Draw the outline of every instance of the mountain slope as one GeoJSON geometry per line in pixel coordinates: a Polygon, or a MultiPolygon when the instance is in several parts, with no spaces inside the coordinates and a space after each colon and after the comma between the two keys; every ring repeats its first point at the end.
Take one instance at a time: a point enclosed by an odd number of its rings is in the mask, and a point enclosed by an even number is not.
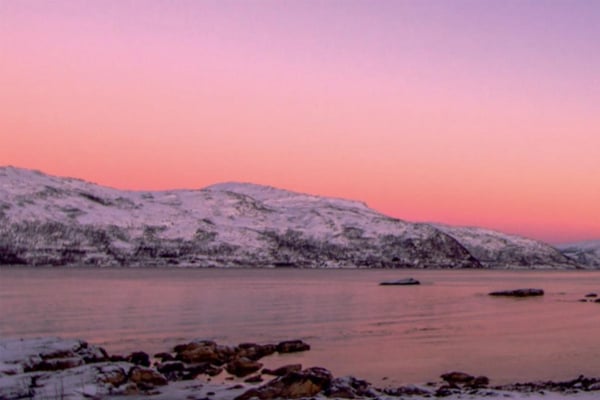
{"type": "Polygon", "coordinates": [[[434,225],[440,230],[456,239],[476,258],[484,265],[491,268],[526,268],[539,269],[552,268],[571,269],[582,267],[572,260],[566,257],[553,247],[544,243],[527,238],[476,227],[454,227],[443,225],[434,225]]]}
{"type": "Polygon", "coordinates": [[[0,169],[0,264],[57,265],[74,264],[109,265],[191,265],[224,267],[233,266],[365,267],[474,268],[482,266],[458,242],[431,226],[408,223],[379,214],[360,202],[306,195],[257,185],[232,183],[215,185],[201,190],[183,190],[152,192],[122,191],[103,187],[75,179],[53,177],[38,172],[8,167],[0,169]]]}
{"type": "Polygon", "coordinates": [[[600,240],[593,241],[588,241],[558,245],[557,247],[562,253],[562,254],[571,259],[575,262],[582,265],[593,268],[600,268],[600,240]]]}
{"type": "Polygon", "coordinates": [[[151,192],[115,190],[75,179],[49,176],[39,172],[3,166],[0,170],[0,264],[57,265],[118,265],[137,266],[170,265],[213,267],[247,266],[334,267],[441,268],[522,267],[538,266],[574,268],[576,264],[550,247],[532,240],[512,237],[493,231],[409,223],[380,214],[360,202],[315,196],[246,183],[222,183],[199,190],[176,190],[151,192]]]}

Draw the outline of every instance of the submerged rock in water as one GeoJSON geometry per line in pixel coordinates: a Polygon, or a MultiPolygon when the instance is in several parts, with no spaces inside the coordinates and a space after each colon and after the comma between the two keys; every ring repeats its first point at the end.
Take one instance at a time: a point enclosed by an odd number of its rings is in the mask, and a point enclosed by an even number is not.
{"type": "Polygon", "coordinates": [[[401,285],[399,286],[408,285],[419,285],[420,283],[421,282],[413,278],[407,278],[405,279],[393,280],[380,282],[380,285],[388,286],[389,285],[401,285]]]}
{"type": "Polygon", "coordinates": [[[508,290],[502,291],[498,291],[490,292],[489,295],[494,296],[499,296],[520,297],[525,297],[540,296],[544,295],[544,291],[542,289],[528,288],[522,289],[508,290]]]}

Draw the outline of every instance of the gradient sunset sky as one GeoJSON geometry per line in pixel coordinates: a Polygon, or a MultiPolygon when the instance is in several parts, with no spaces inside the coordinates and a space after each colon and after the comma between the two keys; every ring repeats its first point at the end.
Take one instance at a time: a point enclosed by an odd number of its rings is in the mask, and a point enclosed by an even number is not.
{"type": "Polygon", "coordinates": [[[222,181],[246,181],[315,194],[363,200],[377,210],[406,220],[482,226],[541,239],[554,243],[600,238],[600,1],[577,0],[429,1],[340,0],[92,1],[0,0],[0,164],[36,169],[125,189],[199,188],[222,181]]]}

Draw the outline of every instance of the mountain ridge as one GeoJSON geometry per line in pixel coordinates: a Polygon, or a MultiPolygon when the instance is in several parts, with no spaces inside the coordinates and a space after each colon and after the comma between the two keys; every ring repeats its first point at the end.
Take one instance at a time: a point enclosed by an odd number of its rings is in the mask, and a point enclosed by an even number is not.
{"type": "Polygon", "coordinates": [[[584,241],[562,244],[556,246],[565,256],[573,260],[574,262],[594,268],[600,268],[600,240],[588,240],[584,241]]]}
{"type": "MultiPolygon", "coordinates": [[[[496,253],[487,246],[483,251],[466,238],[465,228],[445,228],[430,224],[409,222],[382,214],[368,207],[364,202],[305,194],[251,183],[225,182],[198,189],[185,189],[158,191],[130,191],[105,187],[79,179],[50,176],[42,172],[12,167],[0,167],[0,264],[53,265],[119,265],[123,266],[166,265],[215,267],[241,266],[254,267],[286,266],[320,268],[336,267],[381,268],[454,268],[515,267],[578,268],[577,263],[554,252],[550,246],[531,240],[523,245],[529,249],[515,258],[505,251],[497,264],[489,263],[496,253]]],[[[505,240],[505,248],[515,247],[518,239],[505,240]]],[[[512,236],[490,231],[487,236],[512,236]]]]}

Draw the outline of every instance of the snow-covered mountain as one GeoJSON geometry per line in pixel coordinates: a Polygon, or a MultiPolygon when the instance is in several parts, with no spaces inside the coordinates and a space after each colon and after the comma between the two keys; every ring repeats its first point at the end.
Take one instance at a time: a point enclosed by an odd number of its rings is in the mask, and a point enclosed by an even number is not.
{"type": "Polygon", "coordinates": [[[552,268],[579,268],[578,263],[566,257],[557,249],[547,244],[531,239],[476,227],[455,227],[437,224],[436,227],[457,240],[476,258],[484,265],[493,268],[533,268],[537,269],[552,268]]]}
{"type": "MultiPolygon", "coordinates": [[[[444,229],[427,224],[414,224],[380,214],[360,202],[301,194],[269,187],[243,183],[227,183],[214,185],[200,190],[140,191],[124,191],[100,186],[76,179],[53,177],[39,172],[4,166],[0,171],[0,264],[59,265],[67,264],[148,266],[165,265],[216,267],[243,266],[352,267],[478,268],[483,266],[476,256],[489,253],[474,251],[468,235],[444,233],[444,229]]],[[[554,267],[560,264],[547,246],[534,241],[524,241],[523,256],[516,261],[507,256],[499,262],[512,266],[542,264],[554,267]]],[[[566,259],[563,266],[572,267],[574,263],[566,259]]],[[[487,231],[490,237],[503,234],[487,231]]],[[[484,265],[489,260],[481,258],[484,265]]]]}
{"type": "Polygon", "coordinates": [[[564,255],[571,259],[575,262],[582,265],[593,268],[600,268],[600,240],[596,240],[592,241],[588,241],[558,245],[557,247],[562,253],[564,255]]]}

